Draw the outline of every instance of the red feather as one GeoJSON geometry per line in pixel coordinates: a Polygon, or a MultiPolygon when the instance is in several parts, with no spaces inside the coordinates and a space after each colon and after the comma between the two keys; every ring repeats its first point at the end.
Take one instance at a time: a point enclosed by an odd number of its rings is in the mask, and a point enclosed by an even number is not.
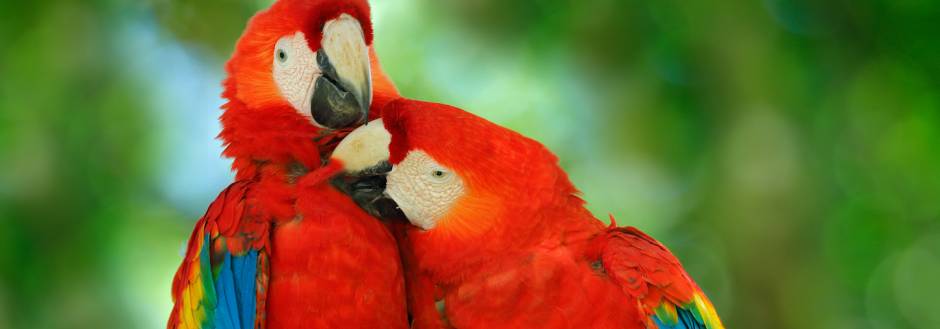
{"type": "Polygon", "coordinates": [[[369,216],[347,197],[328,185],[322,184],[300,191],[296,206],[301,219],[274,226],[272,246],[270,288],[268,302],[268,328],[403,328],[407,326],[405,307],[404,279],[395,240],[382,223],[369,216]]]}
{"type": "Polygon", "coordinates": [[[695,293],[701,293],[701,289],[692,281],[679,262],[666,247],[651,237],[633,227],[617,228],[609,228],[607,232],[597,243],[603,244],[602,258],[605,268],[613,279],[621,285],[626,293],[640,302],[646,315],[652,315],[655,308],[665,302],[675,305],[684,305],[692,302],[695,293]]]}
{"type": "MultiPolygon", "coordinates": [[[[210,205],[205,214],[197,223],[188,243],[186,255],[174,278],[172,289],[172,295],[175,302],[168,324],[168,328],[189,327],[183,319],[197,317],[207,311],[198,309],[198,304],[185,305],[183,295],[203,284],[200,273],[202,260],[201,255],[206,234],[211,245],[210,266],[218,266],[222,253],[229,253],[237,256],[245,254],[249,248],[264,252],[270,248],[268,236],[270,221],[264,214],[258,213],[244,214],[246,206],[252,209],[256,200],[249,196],[256,187],[254,183],[246,181],[236,181],[223,191],[210,205]]],[[[263,302],[266,298],[265,293],[267,285],[267,267],[262,263],[266,262],[259,257],[259,275],[256,280],[259,294],[257,299],[262,302],[257,308],[259,313],[264,313],[263,302]]],[[[194,304],[200,300],[192,300],[194,304]]]]}
{"type": "Polygon", "coordinates": [[[304,174],[321,166],[321,159],[331,151],[344,132],[320,130],[307,118],[296,112],[280,94],[271,75],[273,46],[280,37],[303,31],[312,50],[319,50],[323,23],[344,13],[358,18],[370,49],[373,81],[373,114],[381,113],[377,108],[398,97],[398,92],[382,71],[372,48],[372,29],[367,1],[362,0],[281,0],[251,19],[226,66],[223,97],[228,100],[220,119],[223,129],[219,136],[225,144],[224,156],[232,158],[237,181],[220,195],[197,224],[190,239],[186,257],[178,270],[173,287],[175,305],[168,328],[202,327],[206,321],[193,321],[204,310],[183,308],[186,301],[207,302],[215,299],[199,295],[195,284],[203,269],[199,265],[205,233],[210,233],[211,271],[220,263],[222,251],[238,255],[257,249],[256,328],[339,327],[384,328],[406,328],[407,322],[403,276],[396,243],[391,235],[381,223],[369,217],[348,198],[327,185],[300,188],[298,183],[304,174]]]}
{"type": "Polygon", "coordinates": [[[415,314],[415,328],[582,328],[655,328],[653,317],[656,308],[687,309],[706,318],[707,329],[723,328],[710,304],[676,259],[664,246],[634,228],[607,227],[584,208],[584,203],[551,152],[537,142],[471,114],[446,105],[398,99],[387,107],[383,121],[393,138],[390,147],[391,163],[399,162],[412,150],[422,150],[440,164],[454,171],[464,183],[465,191],[454,206],[427,231],[412,226],[399,236],[409,291],[410,308],[415,314]]]}

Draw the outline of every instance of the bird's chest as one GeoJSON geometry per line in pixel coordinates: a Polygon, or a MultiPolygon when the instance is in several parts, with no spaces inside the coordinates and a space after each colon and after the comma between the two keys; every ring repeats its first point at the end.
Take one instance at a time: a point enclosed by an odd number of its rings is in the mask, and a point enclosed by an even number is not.
{"type": "Polygon", "coordinates": [[[379,328],[386,327],[395,328],[394,323],[406,323],[403,278],[396,243],[383,224],[361,211],[347,198],[340,198],[331,191],[322,191],[298,200],[298,219],[275,225],[272,232],[268,319],[270,327],[330,327],[359,326],[379,328]],[[388,324],[376,326],[377,322],[388,324]]]}

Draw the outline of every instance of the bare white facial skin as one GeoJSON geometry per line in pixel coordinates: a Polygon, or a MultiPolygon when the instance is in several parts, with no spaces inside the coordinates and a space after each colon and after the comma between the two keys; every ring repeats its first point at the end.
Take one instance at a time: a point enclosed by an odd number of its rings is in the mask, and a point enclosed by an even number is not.
{"type": "Polygon", "coordinates": [[[272,68],[274,80],[282,96],[301,114],[312,119],[310,111],[312,98],[316,79],[321,73],[320,69],[316,62],[316,53],[310,50],[303,32],[296,32],[295,34],[283,37],[275,45],[272,68]]]}
{"type": "Polygon", "coordinates": [[[434,228],[438,221],[452,209],[460,197],[464,195],[465,191],[462,179],[450,169],[439,164],[425,152],[418,150],[411,150],[401,162],[393,166],[392,171],[387,175],[386,194],[393,199],[412,224],[426,230],[434,228]]]}
{"type": "MultiPolygon", "coordinates": [[[[323,127],[312,118],[311,104],[317,78],[323,74],[317,62],[317,53],[310,49],[305,34],[298,31],[292,35],[288,35],[279,39],[274,47],[272,71],[275,83],[281,94],[294,108],[297,112],[309,118],[318,126],[323,127]]],[[[364,86],[357,83],[346,84],[354,94],[360,94],[365,87],[371,89],[371,75],[368,51],[363,32],[358,20],[346,13],[337,18],[326,22],[323,30],[320,51],[325,52],[339,77],[354,82],[365,82],[364,86]]],[[[371,94],[364,100],[364,104],[371,104],[371,94]]]]}

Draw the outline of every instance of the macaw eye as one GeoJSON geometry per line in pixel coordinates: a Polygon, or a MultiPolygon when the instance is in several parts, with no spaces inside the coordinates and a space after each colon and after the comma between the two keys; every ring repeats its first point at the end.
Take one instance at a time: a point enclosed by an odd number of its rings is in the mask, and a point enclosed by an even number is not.
{"type": "Polygon", "coordinates": [[[431,176],[436,179],[441,179],[446,177],[447,176],[447,172],[444,171],[439,169],[435,169],[431,171],[431,176]]]}
{"type": "Polygon", "coordinates": [[[279,63],[284,63],[287,61],[288,55],[287,57],[287,53],[284,49],[280,49],[280,48],[276,50],[276,54],[277,60],[279,63]]]}

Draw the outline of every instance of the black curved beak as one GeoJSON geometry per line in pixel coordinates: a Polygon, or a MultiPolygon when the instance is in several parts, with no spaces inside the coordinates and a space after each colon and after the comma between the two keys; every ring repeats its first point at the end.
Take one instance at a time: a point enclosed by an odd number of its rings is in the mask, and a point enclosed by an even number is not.
{"type": "Polygon", "coordinates": [[[385,194],[386,182],[386,176],[391,169],[391,165],[386,161],[356,173],[348,173],[337,177],[332,180],[332,184],[344,193],[348,195],[363,209],[372,216],[382,219],[390,220],[399,219],[404,219],[405,217],[395,202],[385,194]]]}
{"type": "MultiPolygon", "coordinates": [[[[371,97],[371,81],[350,81],[340,76],[331,60],[325,51],[318,51],[316,60],[322,74],[316,81],[311,103],[311,115],[317,123],[327,128],[336,129],[344,128],[362,124],[367,120],[371,97]]],[[[365,66],[365,70],[370,69],[365,66]]]]}

